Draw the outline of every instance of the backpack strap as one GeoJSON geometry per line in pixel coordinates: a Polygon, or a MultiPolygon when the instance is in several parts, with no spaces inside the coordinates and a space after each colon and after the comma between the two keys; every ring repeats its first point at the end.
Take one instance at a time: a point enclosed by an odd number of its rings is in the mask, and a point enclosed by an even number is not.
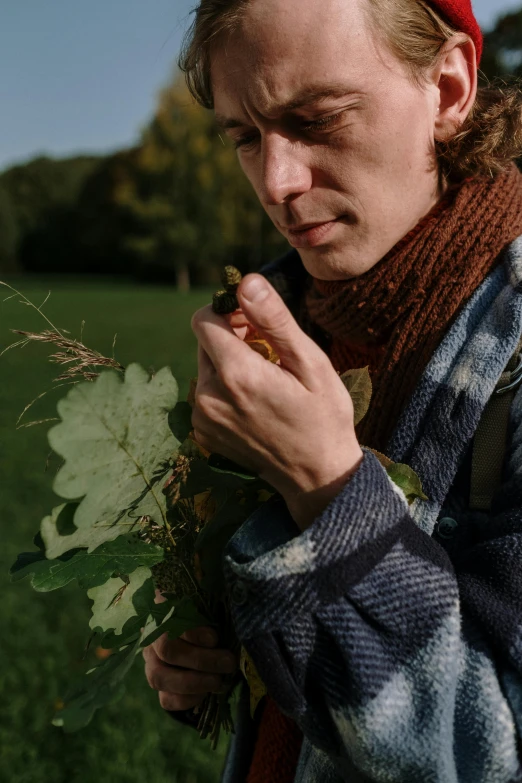
{"type": "Polygon", "coordinates": [[[508,363],[483,413],[474,437],[470,489],[470,510],[490,511],[493,496],[501,485],[511,406],[518,387],[522,382],[522,338],[515,352],[508,363]]]}

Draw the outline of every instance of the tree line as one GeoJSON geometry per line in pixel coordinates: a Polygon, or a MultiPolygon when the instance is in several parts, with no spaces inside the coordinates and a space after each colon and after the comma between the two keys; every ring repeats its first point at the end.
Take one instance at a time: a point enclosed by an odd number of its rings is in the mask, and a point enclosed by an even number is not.
{"type": "MultiPolygon", "coordinates": [[[[124,275],[142,281],[165,282],[187,291],[190,285],[215,284],[224,263],[233,263],[246,273],[288,249],[288,245],[268,219],[239,166],[231,142],[218,134],[212,113],[197,106],[190,97],[178,73],[171,84],[161,92],[155,113],[136,146],[107,156],[84,156],[58,160],[42,157],[9,169],[0,175],[0,273],[124,275]]],[[[499,17],[493,30],[485,34],[485,50],[481,68],[484,79],[522,77],[522,9],[499,17]]]]}

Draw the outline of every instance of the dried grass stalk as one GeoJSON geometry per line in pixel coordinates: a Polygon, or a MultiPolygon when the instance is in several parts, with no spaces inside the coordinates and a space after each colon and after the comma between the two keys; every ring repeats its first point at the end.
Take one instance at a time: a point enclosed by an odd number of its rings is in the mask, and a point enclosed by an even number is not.
{"type": "Polygon", "coordinates": [[[106,357],[97,351],[87,347],[80,341],[67,337],[61,333],[50,330],[45,330],[39,333],[19,330],[10,330],[16,334],[20,335],[24,338],[15,345],[22,347],[31,342],[51,343],[60,350],[49,357],[50,361],[60,365],[71,365],[55,379],[55,382],[82,379],[88,381],[94,381],[101,373],[95,368],[111,368],[123,373],[125,369],[115,358],[106,357]]]}

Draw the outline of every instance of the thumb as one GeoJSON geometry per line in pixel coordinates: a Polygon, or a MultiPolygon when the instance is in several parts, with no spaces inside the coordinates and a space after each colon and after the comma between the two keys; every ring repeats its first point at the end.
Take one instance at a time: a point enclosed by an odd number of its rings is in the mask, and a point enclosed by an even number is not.
{"type": "Polygon", "coordinates": [[[237,292],[238,300],[241,308],[248,320],[271,346],[280,357],[281,365],[290,371],[306,384],[309,378],[317,373],[318,353],[322,354],[321,350],[301,329],[281,297],[267,280],[261,274],[249,274],[242,281],[237,292]]]}

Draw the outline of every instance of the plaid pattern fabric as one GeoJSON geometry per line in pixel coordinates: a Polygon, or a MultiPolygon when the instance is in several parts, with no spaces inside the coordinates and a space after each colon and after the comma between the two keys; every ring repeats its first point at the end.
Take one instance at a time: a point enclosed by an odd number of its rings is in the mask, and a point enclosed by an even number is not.
{"type": "MultiPolygon", "coordinates": [[[[308,530],[299,532],[281,499],[275,498],[244,524],[227,547],[224,565],[236,630],[280,708],[297,722],[305,737],[295,783],[329,783],[367,781],[378,783],[513,783],[522,779],[522,388],[514,399],[504,482],[489,514],[468,510],[470,444],[483,410],[522,332],[522,236],[507,249],[503,264],[485,280],[466,305],[433,356],[392,437],[387,452],[393,460],[409,464],[419,474],[428,500],[409,505],[369,450],[356,474],[308,530]]],[[[252,740],[244,695],[240,707],[241,731],[232,746],[223,781],[239,783],[252,740]]],[[[267,276],[285,280],[285,264],[296,289],[299,279],[295,251],[267,270],[267,276]]]]}

